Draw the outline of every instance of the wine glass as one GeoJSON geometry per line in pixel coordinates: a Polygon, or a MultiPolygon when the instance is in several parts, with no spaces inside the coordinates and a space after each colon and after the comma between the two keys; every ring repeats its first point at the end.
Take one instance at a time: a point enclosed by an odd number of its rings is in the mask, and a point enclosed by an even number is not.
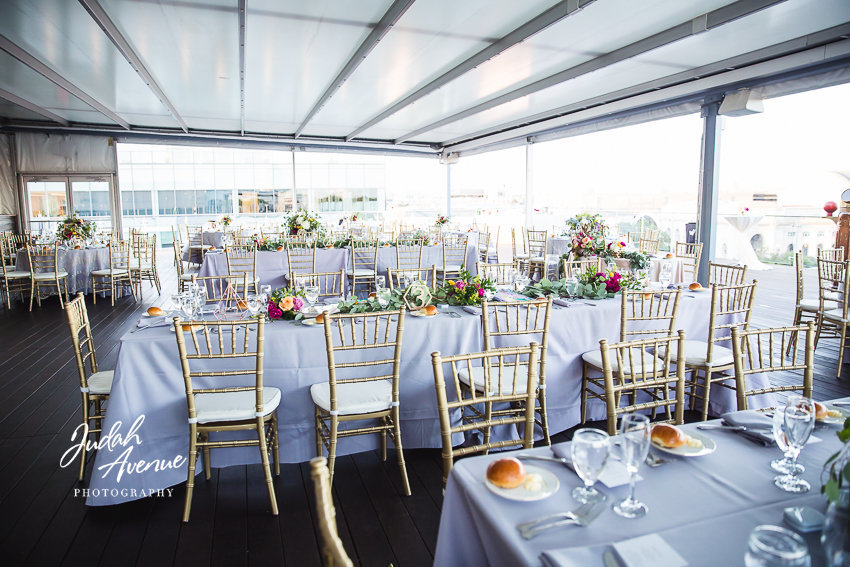
{"type": "Polygon", "coordinates": [[[772,460],[770,464],[771,469],[779,473],[788,474],[801,474],[805,471],[805,467],[800,463],[795,464],[793,463],[786,436],[782,430],[784,419],[784,412],[777,409],[773,415],[772,432],[778,447],[784,454],[784,458],[772,460]]]}
{"type": "Polygon", "coordinates": [[[306,282],[304,277],[296,276],[294,279],[293,286],[294,284],[294,290],[297,292],[302,291],[306,282]]]}
{"type": "Polygon", "coordinates": [[[190,320],[194,319],[198,306],[196,299],[196,295],[192,294],[187,294],[181,298],[181,310],[190,320]]]}
{"type": "Polygon", "coordinates": [[[316,304],[318,300],[319,294],[319,287],[316,285],[307,285],[304,287],[305,299],[309,302],[311,306],[316,304]]]}
{"type": "Polygon", "coordinates": [[[592,487],[602,472],[607,462],[609,454],[609,437],[605,431],[589,428],[583,428],[575,432],[571,444],[571,456],[574,469],[585,485],[577,487],[572,491],[572,498],[581,503],[604,501],[605,496],[592,487]]]}
{"type": "Polygon", "coordinates": [[[625,414],[622,418],[620,425],[619,451],[621,460],[626,467],[630,475],[630,488],[628,497],[614,504],[613,509],[616,514],[626,518],[641,518],[647,513],[647,506],[634,498],[636,477],[639,467],[645,460],[649,450],[650,440],[650,422],[648,417],[640,414],[625,414]]]}
{"type": "Polygon", "coordinates": [[[759,525],[749,535],[745,560],[745,567],[810,567],[811,559],[807,545],[801,536],[794,532],[778,526],[770,525],[759,525]]]}
{"type": "Polygon", "coordinates": [[[782,429],[787,441],[792,463],[792,472],[784,475],[777,476],[774,480],[774,484],[783,491],[794,493],[804,493],[810,490],[811,486],[807,481],[800,479],[796,467],[799,454],[811,435],[815,422],[816,413],[812,400],[798,395],[790,395],[783,413],[784,417],[782,429]]]}
{"type": "Polygon", "coordinates": [[[261,299],[256,295],[252,294],[247,296],[246,301],[246,305],[248,311],[252,317],[257,315],[260,309],[261,299]]]}
{"type": "Polygon", "coordinates": [[[672,266],[670,262],[662,262],[659,275],[659,280],[661,283],[663,289],[667,289],[671,283],[672,277],[672,266]]]}
{"type": "Polygon", "coordinates": [[[566,291],[569,298],[575,298],[577,290],[578,283],[577,279],[574,275],[570,275],[566,280],[566,291]]]}
{"type": "Polygon", "coordinates": [[[376,276],[375,281],[375,287],[376,293],[378,296],[382,292],[386,285],[386,281],[384,276],[376,276]]]}

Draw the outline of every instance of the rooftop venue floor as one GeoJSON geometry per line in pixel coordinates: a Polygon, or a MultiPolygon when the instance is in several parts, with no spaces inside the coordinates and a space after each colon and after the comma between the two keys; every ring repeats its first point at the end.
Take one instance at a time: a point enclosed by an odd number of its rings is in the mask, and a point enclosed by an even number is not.
{"type": "MultiPolygon", "coordinates": [[[[89,508],[76,493],[76,467],[60,468],[58,462],[79,422],[80,398],[66,322],[55,297],[31,313],[19,305],[0,309],[0,356],[4,389],[0,390],[0,554],[4,565],[137,565],[270,566],[322,564],[314,523],[312,486],[307,463],[282,465],[276,488],[281,516],[271,517],[259,465],[214,469],[211,481],[196,483],[191,523],[180,523],[184,489],[178,485],[170,498],[149,498],[113,507],[89,508]]],[[[413,496],[403,498],[395,459],[381,462],[376,451],[338,458],[334,489],[341,539],[357,565],[430,566],[436,542],[442,496],[439,450],[407,450],[406,457],[413,496]]],[[[105,368],[114,367],[120,336],[133,326],[146,308],[163,300],[147,285],[143,302],[124,296],[113,309],[107,299],[88,306],[100,363],[105,368]]],[[[793,269],[778,267],[750,275],[759,281],[753,323],[757,327],[789,325],[793,310],[793,269]]],[[[816,354],[815,399],[827,399],[850,395],[850,372],[846,367],[841,381],[836,380],[837,340],[824,340],[816,354]]],[[[176,276],[168,255],[160,264],[165,294],[174,289],[176,276]]],[[[807,289],[814,290],[814,270],[807,270],[807,289]]],[[[569,440],[571,430],[557,435],[555,441],[569,440]]]]}

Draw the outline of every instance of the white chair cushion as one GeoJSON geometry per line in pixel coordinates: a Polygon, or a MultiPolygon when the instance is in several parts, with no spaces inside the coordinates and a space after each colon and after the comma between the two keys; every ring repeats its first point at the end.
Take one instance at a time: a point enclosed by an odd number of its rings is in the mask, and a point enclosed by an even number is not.
{"type": "Polygon", "coordinates": [[[68,277],[68,273],[64,271],[61,271],[57,273],[53,272],[47,272],[37,273],[33,276],[35,280],[52,280],[64,278],[68,277]]]}
{"type": "MultiPolygon", "coordinates": [[[[392,406],[392,382],[388,380],[352,383],[337,384],[337,410],[340,415],[349,415],[370,413],[387,410],[392,406]]],[[[310,391],[314,403],[319,407],[327,412],[331,411],[330,392],[330,384],[325,382],[312,385],[310,391]]]]}
{"type": "Polygon", "coordinates": [[[148,261],[142,262],[141,264],[137,261],[135,261],[131,267],[132,269],[137,270],[141,269],[145,270],[149,270],[152,269],[152,263],[148,261]]]}
{"type": "Polygon", "coordinates": [[[10,279],[30,278],[30,271],[19,271],[6,271],[6,277],[10,279]]]}
{"type": "Polygon", "coordinates": [[[377,271],[371,269],[363,268],[357,268],[352,271],[352,275],[359,276],[375,276],[377,271]]]}
{"type": "MultiPolygon", "coordinates": [[[[196,415],[199,423],[251,420],[255,418],[255,411],[256,397],[253,391],[195,394],[196,415]]],[[[276,410],[281,400],[281,393],[279,389],[272,387],[264,387],[262,392],[263,398],[263,416],[268,415],[276,410]]]]}
{"type": "Polygon", "coordinates": [[[524,253],[519,253],[514,255],[514,257],[517,259],[528,259],[529,255],[524,253]]]}
{"type": "MultiPolygon", "coordinates": [[[[802,309],[808,311],[819,311],[820,307],[819,300],[815,299],[804,299],[797,305],[802,309]]],[[[828,300],[826,300],[824,305],[828,308],[833,308],[837,307],[837,302],[828,300]]]]}
{"type": "Polygon", "coordinates": [[[545,257],[543,256],[536,256],[529,259],[532,262],[545,262],[545,257]]]}
{"type": "MultiPolygon", "coordinates": [[[[702,366],[706,366],[707,343],[705,341],[691,340],[685,340],[685,356],[687,365],[702,366]]],[[[734,360],[733,352],[730,348],[719,346],[716,343],[713,348],[711,366],[715,367],[733,364],[734,360]]]]}
{"type": "Polygon", "coordinates": [[[193,274],[185,274],[179,277],[183,281],[191,281],[193,274]]]}
{"type": "Polygon", "coordinates": [[[828,311],[824,311],[823,317],[831,321],[842,322],[846,322],[847,320],[843,318],[843,310],[839,308],[840,309],[833,309],[828,311]]]}
{"type": "MultiPolygon", "coordinates": [[[[503,368],[500,366],[495,369],[495,373],[491,375],[491,390],[490,395],[496,395],[500,393],[506,395],[514,393],[514,367],[509,367],[503,368]],[[496,377],[499,382],[494,384],[496,377]]],[[[516,394],[525,394],[527,390],[527,365],[520,365],[517,375],[516,394]]],[[[476,390],[480,392],[484,392],[485,379],[484,368],[480,366],[478,367],[472,367],[472,377],[476,390]]],[[[464,368],[458,371],[458,377],[461,382],[470,387],[470,385],[468,369],[464,368]]]]}
{"type": "MultiPolygon", "coordinates": [[[[650,373],[655,369],[659,370],[663,368],[663,360],[655,356],[651,353],[647,351],[646,356],[643,360],[643,372],[650,373]]],[[[596,349],[582,354],[582,358],[584,362],[601,370],[602,368],[602,356],[600,350],[596,349]]],[[[609,351],[609,359],[613,373],[619,372],[619,365],[614,351],[609,351]]],[[[628,351],[625,362],[627,367],[623,370],[626,374],[630,373],[631,367],[628,358],[628,351]]],[[[634,364],[639,365],[640,361],[636,360],[634,364]]]]}
{"type": "Polygon", "coordinates": [[[449,264],[451,265],[446,265],[445,268],[439,266],[435,267],[438,272],[459,272],[461,268],[461,265],[457,265],[449,264]]]}
{"type": "MultiPolygon", "coordinates": [[[[98,276],[109,276],[113,274],[109,269],[101,269],[97,270],[90,271],[91,275],[98,276]]],[[[116,270],[113,275],[119,276],[128,274],[128,270],[116,270]]]]}
{"type": "Polygon", "coordinates": [[[110,393],[113,380],[114,371],[111,370],[107,371],[100,371],[89,376],[88,380],[89,394],[108,394],[110,393]]]}

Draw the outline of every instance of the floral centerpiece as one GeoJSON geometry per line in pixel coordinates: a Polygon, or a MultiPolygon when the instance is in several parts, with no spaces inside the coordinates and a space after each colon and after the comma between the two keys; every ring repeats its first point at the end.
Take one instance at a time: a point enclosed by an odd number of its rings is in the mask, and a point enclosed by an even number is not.
{"type": "Polygon", "coordinates": [[[349,219],[349,221],[353,223],[358,221],[358,217],[357,213],[353,213],[349,219]]]}
{"type": "Polygon", "coordinates": [[[435,222],[435,226],[442,226],[448,223],[449,221],[449,217],[443,215],[439,215],[436,220],[435,222]]]}
{"type": "Polygon", "coordinates": [[[61,241],[66,242],[76,239],[84,240],[93,236],[96,229],[96,224],[92,221],[88,221],[74,216],[64,219],[59,225],[57,231],[57,239],[61,241]]]}
{"type": "Polygon", "coordinates": [[[573,256],[577,258],[596,255],[604,255],[607,250],[606,236],[608,231],[608,227],[599,214],[582,213],[571,218],[566,221],[567,229],[567,235],[570,239],[570,244],[573,256]]]}
{"type": "Polygon", "coordinates": [[[267,311],[268,318],[274,321],[279,319],[288,320],[298,320],[303,318],[301,311],[305,305],[304,292],[286,287],[282,287],[273,291],[270,296],[267,311]]]}
{"type": "Polygon", "coordinates": [[[229,216],[227,216],[226,215],[221,218],[220,222],[225,228],[229,226],[232,222],[232,218],[229,216]]]}
{"type": "Polygon", "coordinates": [[[447,280],[434,294],[439,301],[448,303],[450,305],[466,306],[467,305],[479,305],[486,294],[486,290],[495,291],[494,281],[487,279],[481,279],[478,275],[473,276],[462,266],[457,280],[447,280]]]}
{"type": "Polygon", "coordinates": [[[287,216],[284,221],[283,225],[288,229],[290,234],[296,234],[300,230],[304,230],[318,233],[322,232],[323,226],[319,215],[311,211],[301,209],[297,209],[287,216]]]}
{"type": "Polygon", "coordinates": [[[604,272],[589,268],[587,271],[579,276],[575,294],[578,296],[593,299],[601,299],[612,297],[617,293],[625,289],[643,289],[644,283],[628,273],[624,274],[617,272],[604,272]]]}

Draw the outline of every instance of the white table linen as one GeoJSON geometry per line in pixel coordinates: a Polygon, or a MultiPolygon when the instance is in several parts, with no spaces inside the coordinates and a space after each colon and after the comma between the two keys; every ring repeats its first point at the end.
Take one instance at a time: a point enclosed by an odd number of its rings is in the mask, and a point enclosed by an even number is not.
{"type": "MultiPolygon", "coordinates": [[[[95,270],[108,269],[110,264],[108,247],[72,249],[59,247],[57,251],[58,270],[68,272],[67,285],[69,294],[80,292],[87,294],[92,291],[90,273],[95,270]]],[[[25,250],[20,250],[16,257],[16,270],[29,271],[29,262],[25,250]]]]}

